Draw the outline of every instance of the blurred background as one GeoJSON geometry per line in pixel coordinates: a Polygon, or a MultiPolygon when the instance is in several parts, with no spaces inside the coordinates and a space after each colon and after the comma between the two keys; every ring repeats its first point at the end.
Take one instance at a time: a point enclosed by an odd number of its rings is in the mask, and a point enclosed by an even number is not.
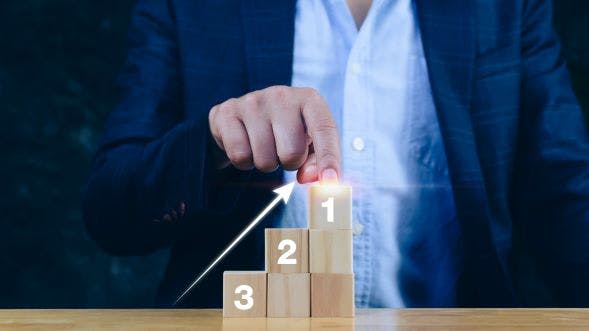
{"type": "MultiPolygon", "coordinates": [[[[100,138],[104,119],[116,103],[115,78],[124,61],[126,32],[133,1],[33,0],[1,0],[0,5],[0,148],[2,155],[0,166],[0,308],[39,307],[48,308],[71,307],[143,307],[152,305],[155,292],[167,260],[167,252],[163,251],[150,256],[125,258],[111,257],[99,250],[85,232],[80,205],[85,180],[93,153],[100,138]]],[[[555,27],[562,39],[566,58],[577,94],[585,112],[589,112],[589,2],[585,0],[555,0],[555,27]]]]}

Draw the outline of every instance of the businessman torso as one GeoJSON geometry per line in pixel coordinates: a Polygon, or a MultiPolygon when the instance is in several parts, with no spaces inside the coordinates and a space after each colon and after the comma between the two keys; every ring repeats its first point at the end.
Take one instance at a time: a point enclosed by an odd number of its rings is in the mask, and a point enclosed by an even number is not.
{"type": "MultiPolygon", "coordinates": [[[[539,185],[540,199],[530,178],[568,165],[569,158],[585,165],[587,160],[579,156],[586,148],[580,113],[576,107],[550,26],[550,6],[544,1],[450,1],[416,0],[417,13],[432,91],[454,192],[459,233],[453,238],[461,249],[460,264],[451,287],[459,305],[495,306],[517,304],[517,294],[512,281],[513,262],[511,258],[514,226],[526,228],[531,215],[530,203],[558,196],[551,188],[563,178],[574,177],[570,172],[561,171],[539,185]],[[565,144],[556,160],[541,152],[565,144]],[[554,125],[568,127],[568,133],[555,134],[551,131],[554,125]],[[538,139],[541,134],[549,136],[547,140],[538,139]]],[[[207,154],[207,138],[201,125],[211,107],[228,99],[272,85],[290,85],[292,73],[295,1],[142,1],[136,8],[130,38],[129,62],[121,80],[126,97],[109,121],[102,154],[107,155],[110,147],[134,139],[166,139],[177,126],[186,126],[190,136],[182,153],[207,154]],[[191,131],[190,126],[198,126],[201,130],[191,131]]],[[[164,231],[174,240],[153,243],[153,247],[172,244],[172,257],[161,287],[159,301],[168,304],[252,215],[270,198],[269,189],[281,180],[283,174],[240,173],[232,169],[210,173],[203,157],[187,156],[182,163],[171,161],[171,154],[165,164],[147,185],[157,185],[159,192],[168,192],[161,207],[198,197],[197,207],[224,211],[220,213],[202,213],[186,221],[179,235],[177,227],[164,231]],[[207,186],[206,193],[192,191],[189,185],[207,186]],[[183,178],[176,178],[174,169],[183,174],[183,178]],[[196,174],[190,172],[184,167],[194,167],[196,174]],[[183,185],[169,188],[177,180],[183,185]]],[[[187,306],[220,306],[220,273],[225,268],[248,268],[261,266],[260,231],[244,242],[183,304],[187,306]]],[[[530,246],[545,239],[546,227],[542,231],[530,230],[530,246]]],[[[559,232],[560,238],[573,235],[577,226],[559,232]]],[[[572,187],[565,194],[582,195],[580,187],[572,187]]],[[[577,247],[566,247],[565,255],[577,247]]]]}
{"type": "MultiPolygon", "coordinates": [[[[500,234],[496,237],[490,232],[491,216],[482,210],[488,208],[488,194],[505,195],[509,188],[509,172],[513,164],[519,112],[520,56],[518,37],[520,9],[514,4],[492,8],[470,8],[462,2],[444,4],[443,8],[434,8],[438,5],[424,1],[418,9],[424,47],[430,67],[430,77],[437,101],[440,121],[445,124],[445,139],[453,144],[454,160],[455,179],[466,181],[463,190],[473,190],[478,196],[466,192],[460,196],[473,201],[462,201],[462,212],[475,211],[477,216],[463,219],[466,224],[477,220],[479,225],[464,224],[468,238],[458,235],[447,238],[449,246],[459,246],[455,241],[471,240],[480,244],[486,241],[483,247],[479,247],[487,260],[478,262],[488,270],[476,269],[480,274],[465,276],[486,283],[490,293],[507,303],[511,303],[510,284],[494,249],[499,246],[505,255],[510,248],[509,234],[500,234]],[[496,185],[496,193],[485,191],[482,164],[489,165],[488,175],[500,177],[488,179],[496,185]],[[478,32],[474,24],[477,9],[484,13],[483,17],[494,18],[488,23],[478,21],[478,32]],[[473,126],[479,123],[484,134],[476,147],[473,126]],[[494,243],[492,238],[501,238],[502,242],[494,243]],[[501,16],[503,22],[493,22],[501,16]],[[483,34],[480,43],[477,33],[483,34]]],[[[179,24],[180,54],[184,67],[185,95],[194,95],[192,102],[200,103],[193,111],[206,111],[216,104],[229,98],[242,95],[249,91],[273,85],[291,85],[295,6],[293,2],[283,2],[278,4],[242,3],[224,4],[217,8],[206,9],[183,1],[176,9],[179,24]]],[[[505,205],[496,210],[496,217],[507,223],[511,222],[511,216],[505,205]]],[[[240,252],[240,260],[253,253],[240,252]]],[[[456,276],[455,283],[467,281],[456,276]]],[[[457,286],[449,282],[448,289],[457,286]]],[[[235,268],[231,262],[226,268],[235,268]]]]}

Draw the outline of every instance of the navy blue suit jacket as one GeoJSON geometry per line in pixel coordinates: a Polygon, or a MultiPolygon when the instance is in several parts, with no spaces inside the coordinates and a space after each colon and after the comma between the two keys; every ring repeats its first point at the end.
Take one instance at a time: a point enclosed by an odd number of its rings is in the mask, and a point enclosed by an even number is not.
{"type": "MultiPolygon", "coordinates": [[[[581,111],[573,94],[557,40],[551,26],[551,6],[548,0],[471,1],[467,0],[415,0],[429,74],[453,184],[460,231],[448,241],[458,243],[460,268],[448,283],[447,294],[455,296],[459,306],[504,306],[529,304],[520,289],[521,264],[529,265],[549,291],[547,305],[587,305],[589,298],[589,141],[581,111]]],[[[207,116],[211,107],[230,98],[272,85],[291,84],[295,4],[295,0],[202,0],[142,0],[134,8],[126,66],[120,78],[121,100],[107,122],[104,139],[96,156],[85,197],[85,218],[90,235],[106,250],[115,254],[146,254],[164,247],[171,247],[171,258],[159,291],[158,303],[170,304],[191,280],[272,197],[271,189],[279,185],[282,173],[241,172],[231,168],[217,170],[211,166],[210,141],[207,116]]],[[[200,285],[182,305],[199,307],[220,306],[222,270],[228,269],[260,269],[263,263],[262,228],[270,226],[279,209],[200,285]]],[[[405,293],[418,292],[424,289],[409,287],[405,293]]],[[[432,305],[425,294],[421,305],[432,305]]]]}

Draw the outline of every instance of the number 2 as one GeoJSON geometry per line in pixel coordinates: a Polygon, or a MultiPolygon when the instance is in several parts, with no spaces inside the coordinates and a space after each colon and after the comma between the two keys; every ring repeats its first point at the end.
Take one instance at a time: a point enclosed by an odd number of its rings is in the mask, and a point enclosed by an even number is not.
{"type": "Polygon", "coordinates": [[[278,249],[281,251],[285,249],[287,245],[289,247],[278,259],[277,263],[280,264],[297,264],[297,259],[295,258],[288,258],[296,252],[296,244],[293,240],[287,239],[283,239],[285,240],[280,241],[278,245],[278,249]]]}
{"type": "Polygon", "coordinates": [[[327,222],[330,223],[334,222],[334,197],[329,197],[327,200],[321,203],[321,206],[327,209],[327,222]]]}
{"type": "Polygon", "coordinates": [[[234,303],[235,307],[240,310],[248,310],[252,308],[254,304],[253,294],[253,290],[251,286],[247,285],[240,285],[235,289],[234,293],[237,294],[242,294],[241,299],[242,300],[235,300],[234,303]],[[245,299],[245,304],[241,302],[245,299]]]}

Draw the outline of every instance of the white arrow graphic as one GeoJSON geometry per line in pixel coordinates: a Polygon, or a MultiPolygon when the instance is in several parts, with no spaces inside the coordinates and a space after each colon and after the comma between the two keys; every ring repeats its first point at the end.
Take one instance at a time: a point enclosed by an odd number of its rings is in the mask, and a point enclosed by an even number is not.
{"type": "Polygon", "coordinates": [[[209,271],[215,267],[247,234],[281,201],[282,199],[286,205],[296,182],[293,182],[273,190],[277,195],[267,207],[261,212],[258,215],[251,223],[236,236],[231,242],[213,261],[188,287],[176,300],[173,305],[176,306],[192,289],[203,278],[207,275],[209,271]]]}

